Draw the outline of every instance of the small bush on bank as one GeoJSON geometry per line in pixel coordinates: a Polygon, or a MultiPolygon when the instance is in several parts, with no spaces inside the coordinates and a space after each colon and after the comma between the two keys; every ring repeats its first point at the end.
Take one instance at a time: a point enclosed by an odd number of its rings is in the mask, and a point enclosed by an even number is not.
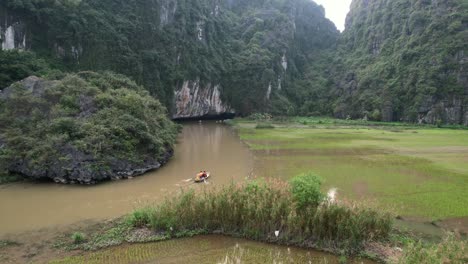
{"type": "Polygon", "coordinates": [[[76,233],[73,233],[71,237],[73,241],[74,244],[79,244],[84,242],[85,240],[85,235],[83,233],[79,232],[74,232],[76,233]]]}
{"type": "Polygon", "coordinates": [[[5,172],[4,173],[0,172],[0,185],[3,184],[15,182],[19,181],[23,178],[17,175],[12,175],[5,172]]]}
{"type": "Polygon", "coordinates": [[[164,232],[170,234],[193,230],[203,230],[207,233],[213,232],[231,235],[238,235],[251,239],[301,245],[312,245],[316,247],[324,247],[343,250],[348,253],[353,253],[361,249],[365,242],[387,238],[391,230],[392,222],[390,215],[359,207],[349,207],[337,204],[319,203],[324,195],[316,192],[316,188],[319,183],[315,176],[309,174],[300,176],[289,184],[281,181],[255,182],[238,185],[232,185],[216,191],[209,191],[202,193],[196,193],[192,191],[185,192],[174,198],[166,201],[152,210],[146,209],[142,212],[136,213],[129,217],[129,222],[135,226],[147,226],[159,232],[164,232]],[[294,186],[302,182],[307,186],[312,186],[315,190],[310,192],[294,186]],[[277,237],[274,231],[279,231],[277,237]]]}
{"type": "Polygon", "coordinates": [[[311,206],[316,207],[324,200],[325,196],[322,194],[320,189],[322,182],[320,178],[314,174],[310,173],[307,173],[296,176],[290,182],[291,187],[291,191],[293,198],[297,205],[299,210],[306,208],[307,206],[311,206]]]}
{"type": "Polygon", "coordinates": [[[153,211],[151,208],[147,207],[145,208],[138,209],[132,212],[127,219],[127,223],[135,227],[143,227],[145,224],[150,222],[153,211]]]}

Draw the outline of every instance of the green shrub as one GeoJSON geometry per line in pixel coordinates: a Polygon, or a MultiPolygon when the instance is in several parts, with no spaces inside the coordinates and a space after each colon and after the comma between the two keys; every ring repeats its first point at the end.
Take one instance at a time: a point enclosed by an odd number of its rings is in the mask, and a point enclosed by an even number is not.
{"type": "Polygon", "coordinates": [[[345,256],[340,256],[338,260],[339,264],[344,264],[348,263],[347,257],[345,256]]]}
{"type": "Polygon", "coordinates": [[[4,184],[9,183],[16,182],[21,180],[21,177],[17,175],[12,175],[5,172],[4,173],[0,172],[0,184],[4,184]]]}
{"type": "Polygon", "coordinates": [[[50,66],[45,60],[37,57],[34,53],[28,51],[8,50],[0,50],[0,90],[4,89],[10,85],[14,82],[21,80],[31,75],[44,76],[51,72],[55,73],[59,71],[51,71],[50,66]]]}
{"type": "Polygon", "coordinates": [[[379,109],[375,109],[372,113],[370,117],[372,119],[370,120],[376,121],[380,121],[382,117],[381,113],[379,109]]]}
{"type": "Polygon", "coordinates": [[[309,172],[304,174],[299,175],[290,180],[291,190],[292,195],[298,207],[298,209],[302,209],[309,206],[317,207],[320,203],[324,200],[325,196],[320,189],[322,181],[318,176],[314,174],[309,172]]]}
{"type": "Polygon", "coordinates": [[[83,233],[79,232],[74,232],[76,233],[73,233],[71,237],[73,241],[74,244],[79,244],[84,242],[85,240],[85,235],[83,233]]]}
{"type": "Polygon", "coordinates": [[[132,212],[127,218],[127,223],[131,225],[132,226],[138,227],[142,227],[149,223],[151,219],[154,212],[151,208],[147,207],[146,208],[138,209],[132,212]]]}

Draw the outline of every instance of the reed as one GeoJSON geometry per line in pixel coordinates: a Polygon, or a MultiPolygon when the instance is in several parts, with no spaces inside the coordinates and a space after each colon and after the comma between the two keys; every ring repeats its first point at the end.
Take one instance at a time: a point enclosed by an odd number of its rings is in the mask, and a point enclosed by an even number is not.
{"type": "Polygon", "coordinates": [[[146,226],[160,232],[174,235],[178,233],[193,230],[202,230],[206,233],[217,233],[240,236],[256,240],[316,247],[344,251],[348,253],[354,253],[360,250],[366,242],[387,239],[392,227],[392,218],[389,214],[380,212],[360,206],[352,206],[334,203],[325,200],[325,195],[319,195],[315,192],[297,190],[294,181],[310,181],[309,186],[320,187],[319,181],[314,177],[309,175],[303,175],[289,183],[283,182],[278,180],[256,181],[243,184],[233,184],[217,190],[207,190],[203,192],[186,191],[174,198],[170,199],[155,207],[149,207],[132,212],[127,222],[136,227],[146,226]]]}
{"type": "Polygon", "coordinates": [[[467,242],[465,240],[458,238],[450,232],[441,242],[436,244],[426,243],[422,241],[411,241],[405,245],[403,252],[405,253],[393,263],[400,264],[416,264],[423,263],[430,264],[449,263],[458,264],[467,263],[468,259],[467,242]]]}

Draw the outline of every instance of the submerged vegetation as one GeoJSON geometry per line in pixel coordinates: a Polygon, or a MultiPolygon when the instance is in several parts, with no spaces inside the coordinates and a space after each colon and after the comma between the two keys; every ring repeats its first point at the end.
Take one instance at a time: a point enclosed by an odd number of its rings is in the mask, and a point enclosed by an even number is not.
{"type": "Polygon", "coordinates": [[[166,200],[162,205],[137,210],[127,219],[134,227],[148,227],[159,232],[163,232],[169,236],[182,232],[198,231],[202,233],[216,233],[232,235],[258,240],[328,249],[336,251],[340,250],[350,253],[360,252],[366,242],[375,241],[381,241],[387,239],[392,227],[392,219],[390,214],[378,212],[364,207],[329,203],[319,191],[320,184],[316,177],[309,174],[305,174],[298,177],[289,184],[279,181],[260,182],[256,181],[244,184],[229,186],[216,191],[208,191],[201,193],[188,191],[175,198],[166,200]],[[304,183],[312,189],[298,187],[299,183],[304,183]]]}

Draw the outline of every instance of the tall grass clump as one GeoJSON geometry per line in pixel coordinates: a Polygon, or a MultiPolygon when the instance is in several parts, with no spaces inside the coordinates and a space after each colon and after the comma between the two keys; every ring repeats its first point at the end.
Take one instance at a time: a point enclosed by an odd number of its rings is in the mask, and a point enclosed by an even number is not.
{"type": "Polygon", "coordinates": [[[411,241],[404,247],[403,254],[395,263],[402,264],[420,264],[418,263],[432,264],[449,263],[458,264],[467,263],[468,259],[468,254],[466,245],[466,241],[456,238],[454,234],[450,233],[442,242],[435,244],[428,244],[421,241],[411,241]]]}
{"type": "Polygon", "coordinates": [[[84,242],[85,240],[85,235],[83,233],[79,232],[74,232],[76,233],[73,233],[71,237],[73,241],[74,244],[79,244],[84,242]]]}
{"type": "Polygon", "coordinates": [[[221,189],[198,193],[194,191],[187,191],[172,199],[167,200],[152,210],[136,211],[130,218],[135,226],[147,226],[159,232],[165,232],[171,234],[196,230],[206,233],[217,233],[240,236],[256,240],[327,248],[337,250],[344,250],[348,253],[353,253],[361,249],[365,242],[378,240],[387,238],[391,229],[392,221],[389,215],[364,208],[330,203],[324,200],[324,194],[320,193],[320,180],[312,174],[304,174],[295,178],[289,183],[273,180],[267,182],[255,181],[243,184],[227,186],[221,189]]]}

